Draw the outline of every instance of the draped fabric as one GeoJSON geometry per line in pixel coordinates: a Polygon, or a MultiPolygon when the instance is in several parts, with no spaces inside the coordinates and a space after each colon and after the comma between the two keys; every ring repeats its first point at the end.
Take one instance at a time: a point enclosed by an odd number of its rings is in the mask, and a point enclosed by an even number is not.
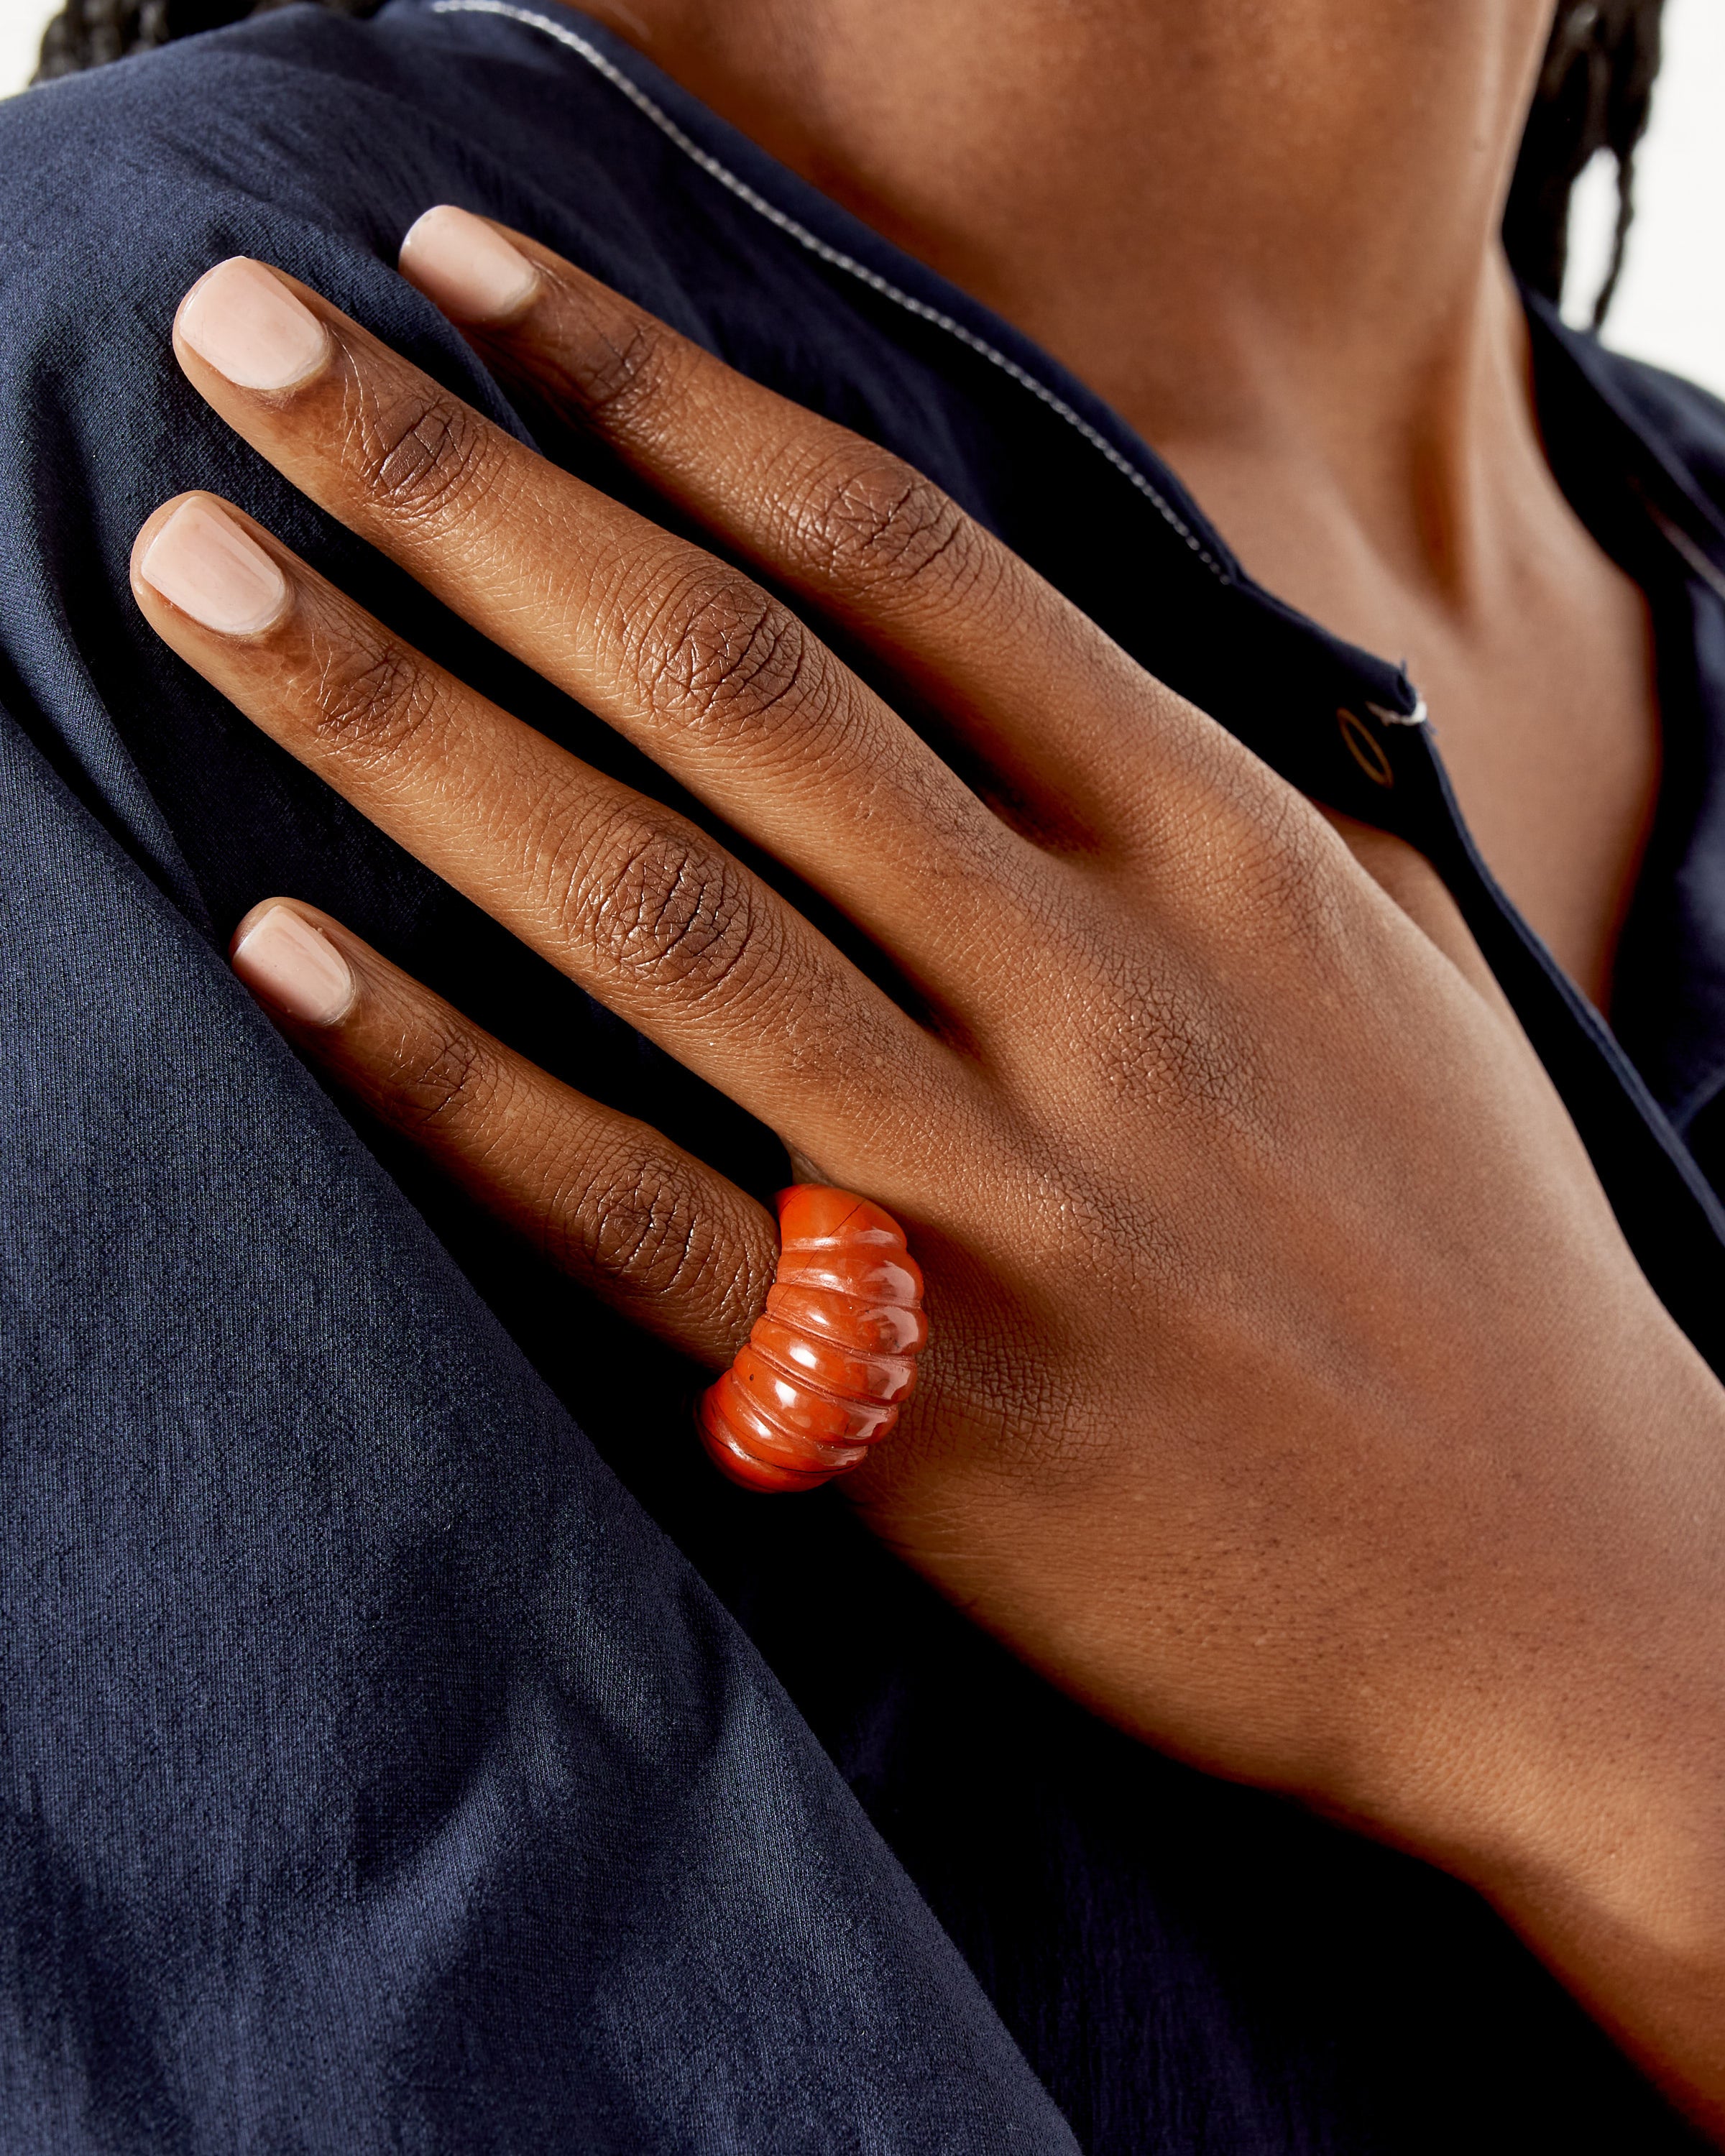
{"type": "Polygon", "coordinates": [[[879,1552],[833,1494],[763,1503],[718,1485],[688,1433],[690,1373],[545,1272],[319,1086],[231,980],[221,952],[241,911],[277,891],[322,906],[552,1070],[659,1125],[757,1191],[782,1173],[777,1142],[517,947],[249,726],[148,634],[126,588],[131,540],[152,507],[193,485],[227,494],[409,637],[553,737],[667,799],[675,790],[590,716],[531,679],[290,490],[183,384],[167,344],[177,299],[213,261],[243,251],[300,276],[545,452],[638,499],[590,446],[520,413],[391,263],[414,217],[451,200],[534,233],[755,377],[903,453],[1003,535],[1139,657],[1315,794],[1411,836],[1441,867],[1570,1104],[1648,1275],[1716,1366],[1725,1358],[1723,1217],[1701,1167],[1725,1063],[1724,423],[1702,394],[1604,355],[1534,311],[1543,423],[1571,500],[1654,600],[1672,779],[1634,921],[1621,1045],[1589,1014],[1491,886],[1455,817],[1411,683],[1254,588],[1172,473],[1046,356],[776,167],[619,43],[571,12],[396,0],[369,24],[296,8],[0,105],[0,848],[6,1048],[0,1086],[0,2146],[22,2152],[1275,2152],[1681,2148],[1687,2135],[1485,1907],[1452,1881],[1127,1743],[1049,1691],[879,1552]]]}

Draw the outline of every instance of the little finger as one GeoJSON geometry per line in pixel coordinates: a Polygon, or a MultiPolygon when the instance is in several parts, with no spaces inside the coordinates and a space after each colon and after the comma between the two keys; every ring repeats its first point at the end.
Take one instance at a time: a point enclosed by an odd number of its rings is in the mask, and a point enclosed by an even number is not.
{"type": "Polygon", "coordinates": [[[413,1141],[444,1174],[606,1303],[678,1352],[714,1370],[727,1366],[745,1342],[773,1282],[779,1241],[771,1219],[756,1201],[646,1124],[605,1107],[559,1082],[484,1030],[327,916],[300,902],[272,898],[250,911],[230,946],[234,970],[295,1042],[384,1123],[413,1141]]]}

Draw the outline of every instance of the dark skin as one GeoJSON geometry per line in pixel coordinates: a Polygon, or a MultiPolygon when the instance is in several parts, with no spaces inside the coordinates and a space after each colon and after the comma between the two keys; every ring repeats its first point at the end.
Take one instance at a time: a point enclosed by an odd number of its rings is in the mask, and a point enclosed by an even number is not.
{"type": "Polygon", "coordinates": [[[594,12],[792,167],[1029,332],[1116,406],[1175,467],[1255,578],[1337,633],[1410,665],[1469,823],[1499,880],[1577,982],[1601,1009],[1657,785],[1658,729],[1645,603],[1568,509],[1544,462],[1528,398],[1526,329],[1495,235],[1550,17],[1549,0],[1463,0],[1440,8],[1326,0],[603,0],[594,12]]]}
{"type": "MultiPolygon", "coordinates": [[[[1429,868],[1394,842],[1328,822],[902,466],[738,378],[529,241],[441,213],[403,266],[475,338],[490,364],[562,404],[796,607],[538,461],[306,290],[254,265],[213,271],[181,310],[175,347],[192,382],[263,455],[478,626],[639,742],[713,809],[838,904],[895,959],[929,1013],[912,1021],[703,834],[588,770],[404,648],[237,513],[196,500],[163,506],[139,536],[134,588],[156,629],[259,725],[529,944],[778,1131],[811,1176],[868,1192],[905,1221],[927,1276],[935,1336],[902,1428],[845,1486],[871,1527],[978,1620],[1097,1713],[1214,1771],[1285,1790],[1471,1880],[1693,2115],[1725,2136],[1725,1398],[1645,1286],[1560,1105],[1429,868]],[[1001,821],[819,642],[824,622],[861,639],[963,734],[1029,820],[1001,821]]],[[[759,1309],[775,1254],[767,1215],[698,1161],[532,1070],[324,916],[269,901],[240,927],[235,963],[299,1044],[580,1280],[698,1360],[722,1367],[759,1309]]],[[[1412,411],[1503,515],[1404,531],[1544,531],[1548,670],[1612,613],[1617,584],[1543,480],[1514,512],[1495,475],[1531,424],[1489,364],[1478,397],[1412,411]],[[1580,621],[1558,561],[1594,575],[1595,621],[1580,621]]],[[[1310,556],[1355,562],[1355,600],[1415,588],[1405,557],[1341,516],[1341,484],[1311,501],[1310,556]]],[[[1549,752],[1558,706],[1529,715],[1486,635],[1455,683],[1549,752]]],[[[1539,11],[1481,3],[1454,18],[1514,44],[1496,84],[1507,137],[1539,11]]],[[[1554,786],[1539,815],[1499,803],[1529,889],[1552,830],[1579,832],[1583,791],[1554,786]]],[[[1161,10],[1099,6],[1058,18],[1131,64],[1161,10]]],[[[1645,701],[1595,695],[1601,739],[1642,739],[1645,701]]],[[[1604,845],[1575,884],[1600,919],[1622,901],[1604,845]]],[[[1372,429],[1357,460],[1390,501],[1396,459],[1372,429]]],[[[1046,168],[1084,202],[1059,110],[1046,168]]],[[[1491,355],[1505,317],[1482,306],[1456,346],[1491,355]]],[[[1132,349],[1124,328],[1086,370],[1132,408],[1108,359],[1132,349]]],[[[844,188],[845,128],[816,104],[844,188]]],[[[1075,337],[1116,302],[1070,297],[1075,337]]],[[[1219,360],[1205,398],[1245,411],[1219,360]]],[[[804,17],[807,56],[845,8],[804,17]]],[[[1436,37],[1425,10],[1407,8],[1404,38],[1436,37]]],[[[771,23],[741,5],[708,23],[771,23]]]]}

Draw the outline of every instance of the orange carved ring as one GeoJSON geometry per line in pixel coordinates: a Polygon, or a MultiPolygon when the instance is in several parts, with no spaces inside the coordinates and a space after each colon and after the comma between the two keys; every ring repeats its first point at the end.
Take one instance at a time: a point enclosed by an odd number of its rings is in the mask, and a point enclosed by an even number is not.
{"type": "Polygon", "coordinates": [[[824,1186],[796,1186],[778,1194],[782,1254],[764,1312],[730,1368],[702,1395],[696,1417],[710,1457],[728,1477],[758,1491],[810,1489],[853,1468],[892,1427],[914,1384],[916,1358],[928,1337],[922,1303],[923,1281],[901,1229],[881,1208],[851,1194],[824,1186]]]}

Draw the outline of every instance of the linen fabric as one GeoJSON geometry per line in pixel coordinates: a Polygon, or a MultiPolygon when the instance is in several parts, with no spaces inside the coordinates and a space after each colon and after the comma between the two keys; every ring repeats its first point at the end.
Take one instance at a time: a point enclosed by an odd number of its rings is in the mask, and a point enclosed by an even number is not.
{"type": "Polygon", "coordinates": [[[1437,862],[1563,1091],[1648,1276],[1716,1368],[1725,1363],[1725,1222],[1706,1170],[1725,1158],[1725,417],[1709,398],[1532,316],[1543,421],[1561,483],[1655,606],[1670,773],[1608,1033],[1494,889],[1455,814],[1413,684],[1260,592],[1147,448],[1044,353],[773,164],[621,44],[571,11],[396,0],[368,24],[295,8],[0,105],[0,767],[7,1048],[0,1096],[1,1565],[0,2146],[29,2152],[1045,2152],[1364,2156],[1372,2150],[1677,2149],[1690,2137],[1484,1906],[1435,1872],[1129,1744],[1050,1691],[876,1549],[834,1494],[763,1502],[718,1484],[688,1429],[695,1375],[538,1268],[392,1142],[323,1092],[229,976],[222,949],[243,910],[278,891],[323,906],[547,1067],[660,1126],[758,1192],[783,1179],[777,1142],[506,938],[277,750],[156,642],[128,596],[128,549],[149,511],[191,485],[225,493],[429,653],[593,762],[688,807],[660,773],[318,513],[224,429],[179,377],[167,336],[177,298],[216,259],[244,252],[300,276],[546,454],[642,500],[590,445],[511,404],[392,263],[413,218],[449,200],[531,231],[759,380],[895,448],[1020,551],[1142,660],[1320,798],[1407,834],[1437,862]]]}

